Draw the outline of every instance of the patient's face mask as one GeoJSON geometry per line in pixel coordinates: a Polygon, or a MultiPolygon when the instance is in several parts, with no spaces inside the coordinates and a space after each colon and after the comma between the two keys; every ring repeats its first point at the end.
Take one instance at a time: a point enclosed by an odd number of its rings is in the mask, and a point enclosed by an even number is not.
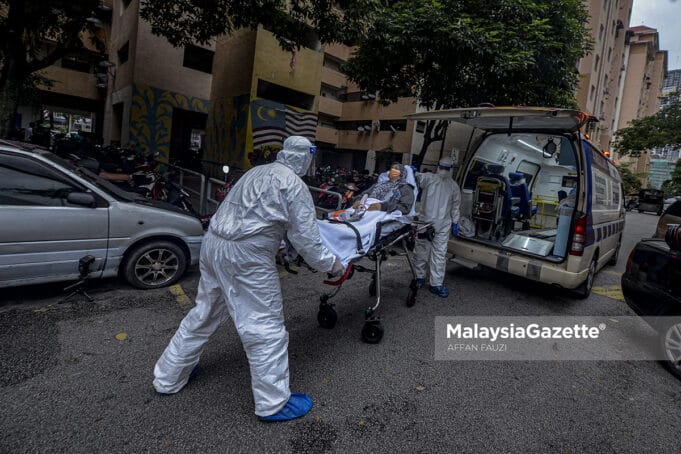
{"type": "Polygon", "coordinates": [[[390,180],[393,181],[399,179],[400,175],[401,174],[399,169],[397,169],[391,168],[388,175],[390,180]]]}

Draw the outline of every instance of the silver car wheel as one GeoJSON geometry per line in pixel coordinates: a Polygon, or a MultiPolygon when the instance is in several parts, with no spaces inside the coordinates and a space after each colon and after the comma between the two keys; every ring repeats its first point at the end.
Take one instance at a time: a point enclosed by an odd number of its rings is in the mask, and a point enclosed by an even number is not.
{"type": "Polygon", "coordinates": [[[668,327],[665,333],[664,344],[664,350],[666,357],[670,364],[677,369],[681,369],[681,323],[677,323],[668,327]]]}
{"type": "Polygon", "coordinates": [[[147,251],[141,255],[135,264],[134,272],[137,279],[147,285],[156,286],[162,285],[174,278],[179,268],[179,260],[177,256],[173,251],[163,248],[158,248],[147,251]]]}

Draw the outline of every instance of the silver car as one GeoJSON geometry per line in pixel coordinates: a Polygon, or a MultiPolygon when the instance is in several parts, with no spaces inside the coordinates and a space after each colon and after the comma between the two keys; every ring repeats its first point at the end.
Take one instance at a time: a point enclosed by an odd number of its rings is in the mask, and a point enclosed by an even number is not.
{"type": "Polygon", "coordinates": [[[83,268],[83,261],[87,262],[88,278],[112,277],[120,274],[134,287],[149,289],[173,284],[182,276],[188,266],[198,262],[203,230],[199,220],[172,205],[147,199],[137,194],[122,190],[91,172],[44,150],[34,149],[27,145],[0,141],[0,287],[6,287],[78,279],[83,268]]]}

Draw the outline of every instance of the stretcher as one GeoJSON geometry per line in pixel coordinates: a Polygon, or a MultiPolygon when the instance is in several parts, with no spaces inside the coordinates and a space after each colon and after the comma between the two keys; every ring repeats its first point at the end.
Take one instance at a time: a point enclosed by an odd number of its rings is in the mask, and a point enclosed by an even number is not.
{"type": "Polygon", "coordinates": [[[336,223],[344,225],[356,235],[357,254],[352,256],[346,266],[345,273],[338,280],[325,279],[324,284],[334,287],[332,291],[321,295],[317,319],[320,326],[329,329],[334,328],[337,321],[337,313],[331,300],[339,293],[343,284],[354,276],[355,272],[366,272],[371,273],[371,280],[368,290],[369,294],[375,298],[375,303],[364,310],[365,319],[361,332],[361,337],[364,342],[374,344],[380,342],[383,336],[384,330],[380,319],[376,314],[381,302],[381,264],[393,256],[403,256],[407,259],[412,275],[407,294],[406,305],[411,308],[415,304],[418,291],[414,266],[410,255],[413,251],[416,239],[421,238],[432,240],[434,230],[430,224],[414,221],[410,218],[408,223],[403,218],[376,222],[374,239],[367,249],[363,243],[360,233],[352,222],[345,221],[336,223]],[[362,266],[358,262],[365,257],[375,264],[370,267],[362,266]]]}

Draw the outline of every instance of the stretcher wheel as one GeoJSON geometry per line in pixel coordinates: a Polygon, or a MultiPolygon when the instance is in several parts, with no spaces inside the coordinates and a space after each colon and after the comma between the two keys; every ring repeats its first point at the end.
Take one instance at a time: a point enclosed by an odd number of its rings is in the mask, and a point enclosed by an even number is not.
{"type": "Polygon", "coordinates": [[[406,306],[409,307],[413,307],[416,303],[417,289],[410,286],[407,297],[406,302],[406,306]]]}
{"type": "Polygon", "coordinates": [[[334,308],[329,305],[322,305],[319,310],[317,318],[319,324],[322,328],[329,329],[333,329],[337,321],[337,314],[334,308]]]}
{"type": "Polygon", "coordinates": [[[362,340],[366,343],[372,344],[376,344],[380,342],[384,334],[384,330],[379,321],[375,320],[365,322],[361,332],[362,340]]]}

